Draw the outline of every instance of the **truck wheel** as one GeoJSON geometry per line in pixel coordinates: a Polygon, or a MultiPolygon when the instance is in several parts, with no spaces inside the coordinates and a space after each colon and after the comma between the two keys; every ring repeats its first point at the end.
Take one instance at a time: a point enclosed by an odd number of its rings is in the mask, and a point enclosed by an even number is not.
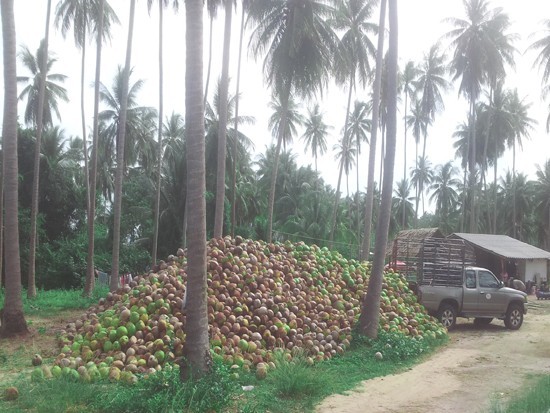
{"type": "Polygon", "coordinates": [[[454,306],[450,304],[443,304],[440,308],[438,314],[438,318],[442,325],[449,330],[453,329],[456,323],[456,310],[454,306]]]}
{"type": "Polygon", "coordinates": [[[521,326],[523,322],[523,310],[520,305],[516,304],[511,304],[506,314],[504,321],[506,327],[511,330],[518,330],[521,326]]]}
{"type": "Polygon", "coordinates": [[[477,326],[484,326],[488,325],[492,322],[493,318],[475,318],[474,321],[474,325],[477,326]]]}

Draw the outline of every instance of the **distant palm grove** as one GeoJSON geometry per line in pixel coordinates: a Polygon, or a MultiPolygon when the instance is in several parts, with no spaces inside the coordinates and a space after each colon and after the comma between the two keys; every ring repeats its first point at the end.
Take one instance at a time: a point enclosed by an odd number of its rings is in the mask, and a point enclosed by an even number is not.
{"type": "MultiPolygon", "coordinates": [[[[188,227],[197,222],[197,197],[205,196],[206,238],[230,235],[270,241],[302,241],[339,250],[346,256],[365,259],[375,241],[385,171],[374,169],[376,149],[386,150],[388,112],[387,53],[380,53],[382,65],[376,63],[379,40],[379,0],[206,0],[205,38],[213,25],[224,25],[224,38],[210,38],[199,51],[205,58],[197,76],[204,96],[204,122],[191,111],[201,109],[186,103],[185,90],[175,90],[161,78],[169,53],[163,53],[163,36],[162,15],[178,12],[184,25],[186,2],[175,0],[150,1],[49,0],[44,22],[44,37],[31,45],[16,44],[16,61],[8,61],[6,43],[26,27],[10,26],[3,0],[4,72],[16,76],[16,84],[5,84],[0,231],[2,285],[12,275],[7,264],[17,251],[24,286],[31,297],[39,289],[66,287],[93,289],[95,268],[110,274],[139,273],[193,241],[185,236],[195,232],[188,227]],[[257,89],[271,97],[271,116],[265,132],[274,142],[262,153],[256,154],[255,137],[245,134],[255,115],[239,111],[241,76],[228,80],[229,64],[238,66],[245,57],[255,58],[266,82],[257,89]],[[151,107],[140,104],[143,82],[132,70],[132,35],[135,9],[147,6],[158,21],[151,19],[150,29],[159,30],[158,50],[150,50],[151,64],[159,66],[158,106],[151,107]],[[63,69],[69,65],[82,67],[81,88],[71,105],[81,113],[81,134],[69,136],[63,127],[67,115],[58,108],[69,99],[63,69]],[[124,24],[128,34],[128,50],[120,50],[121,63],[116,74],[101,72],[102,47],[107,46],[114,26],[124,24]],[[320,106],[328,85],[343,89],[347,98],[340,125],[328,125],[320,106]],[[55,30],[78,49],[73,62],[58,61],[48,39],[55,30]],[[339,177],[335,189],[323,180],[317,158],[326,153],[333,154],[339,177]],[[195,156],[203,145],[205,192],[189,192],[188,184],[200,178],[195,156]],[[165,94],[181,94],[181,111],[168,113],[162,108],[165,94]],[[311,166],[299,165],[290,144],[295,141],[312,157],[311,166]],[[348,177],[368,174],[368,188],[349,188],[348,177]],[[24,102],[15,126],[8,123],[8,112],[16,110],[19,101],[24,102]],[[221,73],[210,72],[211,59],[221,58],[221,73]],[[116,11],[129,6],[129,21],[120,21],[116,11]],[[95,107],[84,107],[86,94],[94,94],[95,107]],[[95,55],[96,66],[84,65],[84,55],[95,55]],[[9,128],[17,128],[15,142],[7,140],[9,128]],[[203,136],[202,142],[188,141],[191,132],[203,136]],[[374,83],[377,66],[382,80],[377,91],[374,83]],[[230,48],[231,36],[238,39],[239,48],[230,48]],[[96,78],[92,88],[86,79],[92,72],[96,78]],[[19,238],[13,238],[15,221],[19,238]]],[[[528,140],[537,122],[550,127],[550,119],[536,119],[530,116],[530,102],[506,85],[506,75],[525,50],[519,50],[509,14],[485,0],[464,0],[463,16],[449,16],[447,33],[438,33],[421,61],[403,63],[398,72],[398,122],[405,131],[396,138],[409,157],[402,170],[395,170],[389,229],[391,235],[404,228],[439,227],[444,233],[471,232],[505,234],[550,250],[550,160],[540,167],[532,181],[516,166],[516,153],[528,140]],[[429,159],[431,125],[445,109],[444,96],[453,86],[469,103],[468,115],[454,131],[454,160],[435,166],[429,159]],[[507,151],[513,152],[514,164],[505,176],[497,176],[499,161],[507,151]]],[[[544,97],[550,90],[550,20],[546,20],[529,41],[544,97]]],[[[186,76],[195,74],[187,65],[186,76]]]]}

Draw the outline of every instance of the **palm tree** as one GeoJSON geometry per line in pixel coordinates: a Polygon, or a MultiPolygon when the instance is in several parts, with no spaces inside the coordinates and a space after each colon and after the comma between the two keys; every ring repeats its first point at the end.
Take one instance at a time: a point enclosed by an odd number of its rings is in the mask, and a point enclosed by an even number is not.
{"type": "Polygon", "coordinates": [[[422,211],[424,215],[425,211],[424,203],[425,199],[425,189],[431,182],[433,178],[433,171],[431,167],[431,163],[427,157],[419,157],[416,168],[411,171],[411,182],[418,190],[418,196],[416,200],[416,205],[415,214],[417,218],[418,216],[419,197],[422,199],[422,211]]]}
{"type": "Polygon", "coordinates": [[[381,0],[380,5],[380,16],[378,28],[378,38],[375,75],[373,90],[372,120],[371,125],[372,125],[369,149],[369,160],[367,190],[365,212],[365,228],[360,257],[363,261],[369,259],[370,253],[370,245],[372,224],[374,197],[374,179],[376,155],[376,149],[378,129],[380,104],[380,95],[382,80],[382,71],[384,63],[383,51],[385,27],[386,5],[386,0],[381,0]]]}
{"type": "Polygon", "coordinates": [[[323,118],[323,114],[320,110],[318,102],[316,103],[313,108],[308,109],[308,116],[304,123],[305,129],[304,133],[301,137],[305,144],[304,152],[307,152],[311,147],[311,155],[313,156],[315,164],[315,171],[317,175],[317,160],[319,155],[323,155],[327,149],[326,139],[329,133],[329,131],[332,127],[324,123],[323,118]]]}
{"type": "Polygon", "coordinates": [[[18,167],[17,144],[17,86],[16,63],[16,35],[13,5],[13,0],[4,0],[0,4],[2,23],[4,78],[4,105],[2,134],[3,140],[3,157],[4,199],[3,210],[5,214],[5,236],[4,240],[5,266],[5,297],[0,328],[0,336],[9,336],[16,334],[28,332],[27,325],[24,315],[21,293],[21,278],[18,219],[18,167]]]}
{"type": "MultiPolygon", "coordinates": [[[[353,110],[349,115],[346,127],[346,132],[351,141],[355,142],[355,147],[357,154],[357,165],[359,166],[359,162],[358,158],[361,152],[361,142],[369,143],[368,136],[371,130],[371,121],[369,117],[371,112],[371,106],[364,102],[356,101],[353,110]]],[[[356,194],[357,229],[358,258],[361,254],[361,233],[360,210],[359,202],[360,198],[359,181],[359,167],[356,167],[356,185],[357,183],[356,194]]]]}
{"type": "Polygon", "coordinates": [[[455,211],[459,201],[459,195],[457,191],[461,184],[460,180],[457,177],[457,172],[451,161],[444,164],[436,166],[429,188],[432,192],[429,199],[435,202],[435,212],[438,218],[439,226],[441,228],[449,229],[449,218],[452,212],[455,211]]]}
{"type": "Polygon", "coordinates": [[[285,107],[277,97],[273,97],[273,100],[270,102],[269,107],[273,112],[268,121],[268,126],[271,131],[273,137],[281,141],[284,151],[286,147],[292,143],[293,137],[297,135],[297,128],[305,123],[305,119],[299,111],[300,105],[296,103],[294,99],[290,97],[285,107]]]}
{"type": "MultiPolygon", "coordinates": [[[[104,20],[105,0],[99,0],[95,36],[96,34],[96,61],[94,91],[94,101],[92,142],[91,165],[91,171],[89,181],[89,185],[90,189],[88,197],[89,203],[89,208],[87,220],[88,238],[87,264],[86,273],[86,279],[84,291],[84,295],[89,297],[93,293],[95,282],[94,251],[95,249],[95,228],[94,224],[95,220],[96,202],[97,164],[99,136],[99,111],[100,89],[101,59],[103,38],[99,34],[104,32],[104,20]]],[[[83,140],[87,139],[83,135],[83,140]]]]}
{"type": "MultiPolygon", "coordinates": [[[[435,115],[444,109],[442,93],[448,91],[450,85],[445,76],[447,70],[445,61],[446,59],[445,55],[439,51],[439,46],[436,44],[431,47],[429,52],[424,58],[424,62],[420,65],[417,83],[418,92],[420,96],[420,105],[423,116],[429,120],[426,125],[426,129],[435,119],[435,115]]],[[[426,157],[426,153],[427,130],[424,135],[424,139],[422,157],[426,157]]]]}
{"type": "Polygon", "coordinates": [[[186,85],[185,89],[187,165],[187,200],[188,210],[187,228],[188,234],[187,289],[186,326],[185,324],[186,338],[184,348],[185,361],[181,364],[180,375],[182,379],[196,378],[204,375],[209,369],[211,362],[209,343],[207,309],[206,237],[205,166],[203,89],[203,50],[202,46],[203,30],[203,0],[186,0],[186,85]]]}
{"type": "Polygon", "coordinates": [[[113,241],[112,267],[110,283],[110,288],[112,292],[118,288],[119,270],[120,234],[120,228],[122,197],[122,188],[125,152],[126,127],[128,103],[129,81],[131,70],[131,59],[135,5],[135,0],[131,0],[130,4],[129,21],[125,64],[122,76],[122,81],[119,123],[117,133],[117,140],[116,163],[115,186],[113,209],[114,216],[113,241]]]}
{"type": "MultiPolygon", "coordinates": [[[[408,61],[401,75],[400,81],[405,98],[404,107],[404,141],[403,147],[404,157],[403,182],[406,182],[407,160],[407,142],[408,120],[408,103],[409,99],[412,99],[416,92],[416,81],[418,77],[419,70],[413,61],[408,61]]],[[[404,229],[404,222],[405,216],[403,216],[402,226],[404,229]]]]}
{"type": "MultiPolygon", "coordinates": [[[[41,71],[35,75],[38,77],[38,99],[36,103],[34,123],[36,130],[36,137],[34,157],[33,184],[31,206],[29,258],[27,295],[30,299],[36,297],[35,273],[36,264],[35,260],[37,243],[37,228],[39,188],[40,172],[40,160],[41,142],[43,131],[43,121],[46,86],[47,71],[41,71]]],[[[37,53],[38,60],[37,65],[40,69],[46,68],[48,63],[49,30],[51,9],[51,0],[48,0],[46,14],[45,37],[41,43],[42,49],[41,53],[37,53]]],[[[28,53],[26,58],[28,62],[31,57],[28,53]]],[[[30,96],[30,92],[26,93],[30,96]]]]}
{"type": "MultiPolygon", "coordinates": [[[[480,95],[483,85],[492,81],[505,73],[505,63],[513,65],[513,48],[510,42],[510,37],[504,34],[510,24],[508,16],[499,8],[490,11],[488,0],[463,0],[467,19],[451,18],[447,19],[455,28],[445,36],[452,39],[451,45],[454,49],[454,54],[451,62],[450,69],[454,80],[461,78],[459,89],[459,94],[463,94],[470,102],[470,120],[475,126],[476,120],[476,102],[480,95]]],[[[476,128],[472,127],[472,133],[468,151],[469,157],[470,186],[472,205],[475,205],[475,192],[476,174],[475,170],[476,150],[476,128]]],[[[470,215],[470,232],[476,232],[476,218],[473,208],[470,215]]]]}
{"type": "Polygon", "coordinates": [[[26,85],[19,95],[19,100],[27,99],[27,103],[25,109],[24,120],[27,125],[37,127],[39,112],[39,103],[40,81],[45,75],[45,93],[44,97],[45,101],[43,106],[42,117],[43,126],[48,127],[53,125],[53,112],[59,121],[61,118],[58,106],[58,100],[68,102],[68,97],[66,89],[58,83],[65,82],[66,76],[62,74],[51,73],[52,66],[57,62],[57,59],[48,54],[46,42],[43,40],[34,56],[27,47],[23,46],[19,55],[24,67],[31,73],[31,76],[18,76],[17,81],[26,85]],[[43,59],[48,56],[46,64],[43,59]]]}
{"type": "MultiPolygon", "coordinates": [[[[545,27],[544,32],[545,34],[539,39],[529,46],[528,50],[537,50],[539,53],[534,62],[534,66],[538,66],[543,72],[542,76],[543,92],[543,97],[546,97],[550,91],[550,84],[546,84],[550,78],[550,19],[546,19],[543,23],[545,27]]],[[[547,132],[550,131],[550,113],[548,114],[546,125],[547,132]]]]}
{"type": "MultiPolygon", "coordinates": [[[[162,128],[164,100],[163,97],[163,75],[164,71],[163,66],[163,9],[168,6],[169,0],[158,0],[159,12],[158,22],[159,38],[158,48],[159,70],[159,103],[157,137],[158,135],[157,158],[156,195],[153,220],[154,222],[153,239],[152,254],[152,264],[155,265],[157,260],[158,238],[159,217],[160,207],[162,158],[163,150],[162,138],[163,134],[162,128]]],[[[148,11],[150,12],[154,0],[147,0],[148,11]]],[[[179,4],[178,0],[174,0],[173,5],[175,11],[179,9],[179,4]]]]}
{"type": "Polygon", "coordinates": [[[229,81],[229,68],[230,46],[233,5],[233,0],[225,0],[225,12],[224,35],[222,65],[222,72],[219,90],[221,106],[219,112],[220,127],[218,129],[218,158],[217,169],[215,213],[214,232],[213,236],[220,239],[223,235],[223,225],[225,194],[225,186],[227,141],[226,137],[228,116],[227,115],[228,110],[227,108],[229,81]]]}
{"type": "Polygon", "coordinates": [[[540,222],[543,224],[545,235],[543,242],[546,250],[550,249],[550,160],[547,160],[543,166],[537,165],[537,169],[536,173],[537,179],[535,183],[535,196],[537,204],[536,208],[538,211],[540,218],[540,222]]]}
{"type": "MultiPolygon", "coordinates": [[[[282,112],[285,117],[291,96],[296,94],[308,97],[321,90],[327,81],[330,72],[337,37],[324,19],[332,11],[325,0],[305,0],[298,2],[291,0],[258,0],[250,3],[249,19],[258,25],[253,31],[251,40],[252,52],[256,57],[267,51],[263,66],[268,85],[272,87],[283,108],[282,112]]],[[[271,235],[279,155],[284,133],[287,129],[286,125],[287,119],[283,117],[277,140],[275,166],[272,177],[268,203],[268,216],[267,241],[271,242],[271,235]]]]}
{"type": "MultiPolygon", "coordinates": [[[[520,99],[516,88],[510,95],[508,106],[508,110],[511,115],[511,124],[513,133],[509,137],[508,146],[511,146],[513,151],[513,162],[512,175],[514,188],[516,187],[516,142],[522,149],[522,137],[529,138],[529,133],[534,127],[536,121],[528,116],[528,111],[531,105],[525,102],[525,99],[520,99]]],[[[515,196],[516,192],[514,189],[513,207],[514,226],[513,229],[513,237],[516,237],[516,226],[515,218],[517,217],[516,208],[516,200],[515,196]]]]}
{"type": "MultiPolygon", "coordinates": [[[[88,34],[93,34],[97,28],[100,14],[100,0],[60,0],[56,7],[55,16],[55,24],[58,29],[61,25],[61,35],[65,38],[69,30],[73,27],[73,32],[75,44],[81,51],[80,105],[81,111],[81,122],[84,157],[84,170],[86,178],[85,182],[87,194],[87,211],[89,215],[90,192],[89,181],[89,173],[87,143],[86,120],[85,111],[85,95],[84,91],[85,79],[85,64],[87,40],[88,34]]],[[[103,21],[102,30],[102,35],[104,39],[109,39],[112,25],[120,23],[116,14],[107,2],[104,2],[102,14],[103,21]]]]}
{"type": "Polygon", "coordinates": [[[207,70],[207,75],[203,100],[203,104],[205,107],[208,97],[208,93],[210,77],[211,69],[212,56],[213,44],[213,26],[214,20],[217,16],[218,8],[222,5],[222,0],[207,0],[206,2],[207,12],[209,16],[210,20],[209,35],[209,50],[207,70]]]}
{"type": "Polygon", "coordinates": [[[397,182],[397,186],[394,192],[395,196],[394,201],[394,209],[396,213],[396,216],[402,216],[402,222],[401,229],[404,230],[409,227],[408,222],[414,218],[414,207],[412,202],[414,201],[415,197],[411,195],[412,184],[409,180],[405,179],[397,182]]]}
{"type": "Polygon", "coordinates": [[[393,179],[396,144],[397,84],[398,35],[397,16],[397,0],[389,0],[389,28],[388,73],[388,107],[386,152],[381,203],[376,233],[375,252],[372,271],[367,289],[367,293],[362,300],[362,308],[359,320],[359,331],[371,338],[376,338],[378,333],[380,309],[380,296],[382,289],[383,275],[391,214],[391,208],[393,189],[393,179]]]}

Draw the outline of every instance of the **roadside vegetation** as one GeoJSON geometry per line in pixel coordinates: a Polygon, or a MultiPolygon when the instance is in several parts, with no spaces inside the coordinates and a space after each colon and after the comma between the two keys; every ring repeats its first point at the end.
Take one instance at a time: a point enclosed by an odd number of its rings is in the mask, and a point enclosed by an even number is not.
{"type": "Polygon", "coordinates": [[[528,381],[526,386],[522,387],[522,391],[515,393],[510,402],[504,405],[496,400],[492,403],[489,413],[533,413],[538,412],[545,413],[550,410],[550,394],[547,389],[550,388],[550,375],[534,376],[528,381]]]}

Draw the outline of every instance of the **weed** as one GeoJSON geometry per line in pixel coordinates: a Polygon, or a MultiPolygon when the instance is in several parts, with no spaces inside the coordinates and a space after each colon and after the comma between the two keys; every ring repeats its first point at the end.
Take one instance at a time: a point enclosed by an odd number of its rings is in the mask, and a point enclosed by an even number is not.
{"type": "Polygon", "coordinates": [[[317,375],[314,369],[306,363],[306,359],[302,356],[295,357],[290,361],[286,359],[284,353],[277,352],[275,358],[276,369],[269,372],[268,381],[273,387],[277,395],[284,398],[298,398],[306,396],[312,396],[318,393],[323,384],[321,376],[317,375]]]}
{"type": "Polygon", "coordinates": [[[535,412],[546,413],[550,411],[550,393],[547,391],[550,386],[550,375],[534,377],[530,386],[523,387],[524,390],[520,393],[515,394],[510,402],[506,405],[504,405],[496,399],[492,400],[491,406],[489,412],[492,413],[530,413],[535,412]]]}

